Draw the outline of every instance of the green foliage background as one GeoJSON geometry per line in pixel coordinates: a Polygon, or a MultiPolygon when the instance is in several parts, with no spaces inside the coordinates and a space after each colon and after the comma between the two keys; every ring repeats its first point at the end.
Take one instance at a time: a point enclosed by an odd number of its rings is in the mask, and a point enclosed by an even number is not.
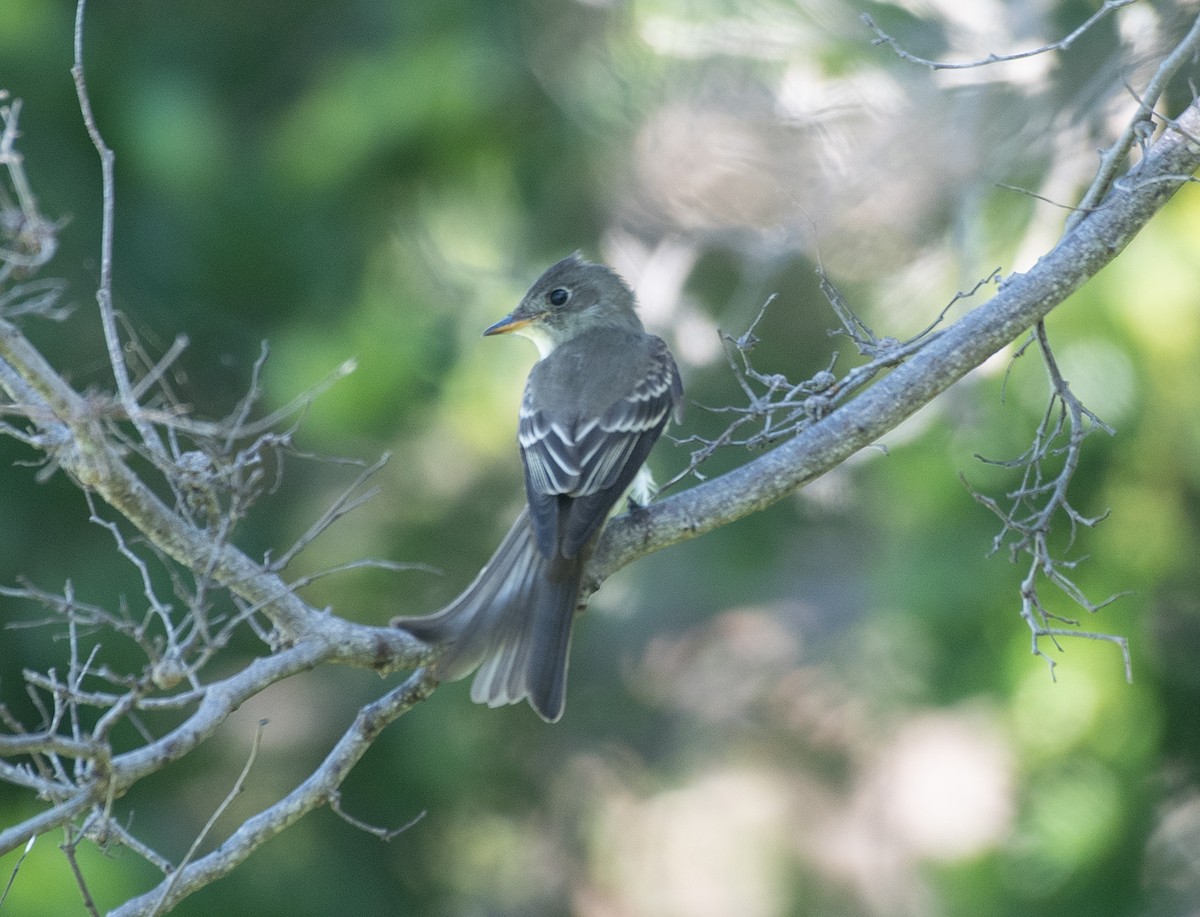
{"type": "MultiPolygon", "coordinates": [[[[117,158],[116,298],[123,315],[157,353],[180,332],[192,339],[174,384],[199,415],[223,416],[245,389],[262,340],[269,340],[268,401],[281,405],[351,357],[358,368],[309,411],[299,441],[309,451],[371,459],[390,449],[380,495],[302,556],[302,573],[370,555],[437,565],[444,575],[360,573],[319,581],[305,597],[362,622],[438,607],[480,568],[521,503],[513,424],[530,348],[479,339],[545,265],[577,248],[660,283],[645,316],[679,353],[690,398],[701,406],[737,403],[738,391],[716,348],[716,327],[740,334],[772,293],[755,364],[798,380],[851,353],[816,285],[816,258],[879,334],[910,335],[994,267],[1019,271],[1056,238],[1063,211],[1000,186],[1019,185],[1071,204],[1133,104],[1125,94],[1197,14],[1194,5],[1139,3],[1030,70],[991,68],[966,79],[929,74],[874,46],[856,14],[866,10],[917,54],[963,58],[1026,47],[1068,32],[1095,9],[1089,2],[983,5],[943,17],[880,4],[633,0],[629,3],[107,0],[88,10],[86,66],[98,122],[117,158]]],[[[566,719],[547,728],[525,708],[479,710],[452,684],[390,729],[344,787],[347,810],[385,826],[426,817],[387,845],[320,811],[265,847],[230,878],[184,902],[177,914],[1029,914],[1193,914],[1200,905],[1200,599],[1200,198],[1186,189],[1119,260],[1049,320],[1072,387],[1118,434],[1091,438],[1073,493],[1081,511],[1110,517],[1075,539],[1079,584],[1094,598],[1130,591],[1085,626],[1130,637],[1136,679],[1128,686],[1112,645],[1065,642],[1053,682],[1018,616],[1021,567],[987,555],[998,526],[958,479],[998,496],[1017,478],[974,457],[1011,458],[1026,449],[1046,401],[1044,372],[1032,356],[997,359],[888,438],[888,454],[868,452],[771,511],[644,561],[605,584],[576,635],[566,719]]],[[[97,274],[99,175],[70,84],[72,4],[58,0],[6,0],[0,7],[0,85],[24,101],[22,150],[45,213],[66,221],[56,264],[77,312],[64,324],[28,328],[81,388],[105,385],[105,361],[92,301],[97,274]]],[[[134,832],[176,861],[237,777],[259,718],[269,718],[261,757],[218,835],[303,780],[380,680],[358,671],[316,671],[249,703],[207,748],[124,799],[134,832]]],[[[74,488],[58,477],[38,486],[20,448],[2,444],[0,583],[21,577],[111,606],[140,592],[74,488]]],[[[246,549],[284,551],[349,479],[339,466],[298,460],[240,533],[246,549]]],[[[32,917],[84,912],[64,859],[46,836],[21,868],[4,910],[32,917]]],[[[0,696],[21,710],[20,669],[52,666],[62,650],[45,629],[0,630],[0,696]]],[[[82,862],[102,909],[146,889],[155,875],[119,848],[82,862]]],[[[0,787],[0,825],[35,811],[23,794],[0,787]]],[[[654,460],[662,478],[684,465],[688,450],[663,442],[654,460]]],[[[684,432],[715,433],[727,420],[693,405],[684,432]]],[[[0,614],[9,623],[37,613],[6,600],[0,614]]],[[[728,452],[703,469],[711,475],[748,458],[728,452]]]]}

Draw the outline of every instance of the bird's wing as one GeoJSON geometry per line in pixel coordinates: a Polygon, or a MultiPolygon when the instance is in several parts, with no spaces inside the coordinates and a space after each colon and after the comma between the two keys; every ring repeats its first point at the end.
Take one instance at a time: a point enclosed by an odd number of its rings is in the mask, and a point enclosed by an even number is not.
{"type": "Polygon", "coordinates": [[[671,416],[682,401],[682,388],[678,370],[664,342],[647,334],[651,340],[643,366],[632,389],[616,397],[594,416],[558,415],[536,407],[527,388],[520,412],[518,434],[525,468],[528,500],[540,551],[546,556],[574,557],[595,532],[632,481],[671,416]]]}

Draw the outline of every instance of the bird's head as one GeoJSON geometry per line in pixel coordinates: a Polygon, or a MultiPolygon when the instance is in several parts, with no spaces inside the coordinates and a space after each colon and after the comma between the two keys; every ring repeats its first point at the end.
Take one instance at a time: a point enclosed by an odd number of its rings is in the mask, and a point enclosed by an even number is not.
{"type": "Polygon", "coordinates": [[[635,297],[627,283],[615,272],[605,265],[588,262],[576,252],[547,269],[535,282],[514,311],[485,330],[484,335],[515,333],[533,340],[543,358],[559,345],[593,328],[608,326],[627,327],[640,331],[642,327],[635,311],[635,297]]]}

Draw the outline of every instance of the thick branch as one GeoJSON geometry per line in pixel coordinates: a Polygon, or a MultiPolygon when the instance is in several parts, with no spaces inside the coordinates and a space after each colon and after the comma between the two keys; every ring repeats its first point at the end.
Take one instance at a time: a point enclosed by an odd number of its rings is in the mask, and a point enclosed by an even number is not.
{"type": "Polygon", "coordinates": [[[1195,100],[1148,150],[1142,163],[1117,184],[1102,203],[1073,226],[1056,247],[1025,273],[1010,276],[997,296],[960,319],[884,379],[781,446],[735,470],[640,511],[614,520],[606,530],[588,566],[587,587],[590,592],[613,572],[646,554],[707,532],[769,506],[833,468],[892,429],[1036,323],[1113,260],[1200,166],[1200,145],[1188,138],[1200,135],[1200,104],[1195,100]]]}
{"type": "Polygon", "coordinates": [[[85,812],[93,803],[92,795],[85,789],[77,792],[69,798],[57,804],[53,807],[12,827],[0,832],[0,856],[27,843],[30,838],[39,836],[63,825],[85,812]]]}

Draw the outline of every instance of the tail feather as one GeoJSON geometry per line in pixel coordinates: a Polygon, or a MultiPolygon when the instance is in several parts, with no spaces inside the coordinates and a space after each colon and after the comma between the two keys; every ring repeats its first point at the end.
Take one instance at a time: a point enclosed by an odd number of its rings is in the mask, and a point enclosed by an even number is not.
{"type": "Polygon", "coordinates": [[[534,611],[533,637],[526,677],[531,706],[547,721],[554,722],[561,717],[565,704],[566,683],[573,621],[579,593],[583,565],[578,558],[556,560],[542,582],[536,596],[534,611]]]}
{"type": "Polygon", "coordinates": [[[523,512],[471,585],[445,608],[425,617],[397,617],[391,621],[424,642],[445,647],[434,664],[439,677],[448,681],[462,679],[478,668],[470,693],[473,701],[495,707],[527,699],[539,716],[552,723],[561,717],[565,701],[566,674],[572,624],[579,593],[582,565],[577,558],[548,560],[538,550],[527,512],[523,512]]]}

